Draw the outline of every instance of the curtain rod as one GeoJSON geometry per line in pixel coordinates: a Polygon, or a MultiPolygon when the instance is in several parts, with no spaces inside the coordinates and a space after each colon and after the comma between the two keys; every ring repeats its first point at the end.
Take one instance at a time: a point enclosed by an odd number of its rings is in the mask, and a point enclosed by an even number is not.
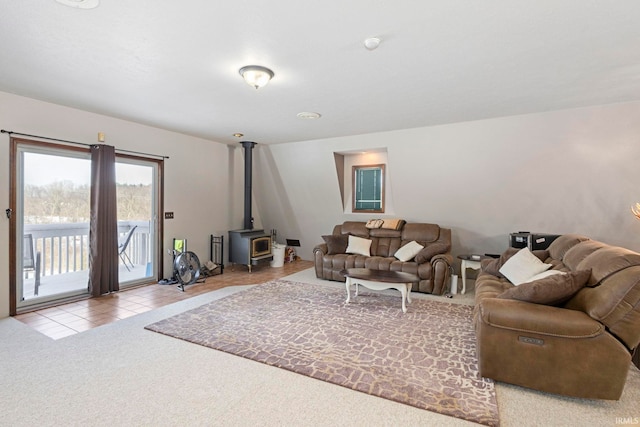
{"type": "MultiPolygon", "coordinates": [[[[10,136],[15,135],[37,138],[66,143],[79,145],[89,147],[91,147],[98,144],[90,144],[71,141],[42,136],[19,133],[2,129],[0,133],[6,133],[10,135],[10,136]]],[[[150,157],[154,157],[163,159],[169,159],[169,156],[158,155],[154,154],[140,152],[120,149],[116,149],[117,152],[124,153],[136,154],[145,156],[150,157]]]]}

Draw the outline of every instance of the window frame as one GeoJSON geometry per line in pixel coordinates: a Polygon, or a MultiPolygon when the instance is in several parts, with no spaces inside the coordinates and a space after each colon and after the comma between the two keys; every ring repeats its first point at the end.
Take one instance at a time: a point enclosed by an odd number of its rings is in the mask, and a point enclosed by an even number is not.
{"type": "MultiPolygon", "coordinates": [[[[385,213],[385,164],[366,164],[362,165],[352,165],[352,213],[385,213]],[[357,208],[358,201],[358,194],[361,193],[359,182],[360,182],[359,175],[359,171],[365,171],[368,170],[379,170],[380,175],[376,182],[380,188],[380,201],[374,200],[374,203],[378,202],[380,203],[379,208],[365,209],[357,208]]],[[[376,193],[376,189],[373,187],[373,193],[376,193]]]]}

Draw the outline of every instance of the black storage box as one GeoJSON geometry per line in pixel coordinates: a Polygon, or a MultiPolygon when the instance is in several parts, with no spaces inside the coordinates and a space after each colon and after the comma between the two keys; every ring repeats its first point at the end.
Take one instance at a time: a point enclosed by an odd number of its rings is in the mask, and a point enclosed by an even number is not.
{"type": "Polygon", "coordinates": [[[523,231],[510,233],[510,247],[517,248],[522,248],[527,247],[531,250],[542,250],[547,249],[554,240],[561,235],[538,233],[534,233],[523,231]]]}

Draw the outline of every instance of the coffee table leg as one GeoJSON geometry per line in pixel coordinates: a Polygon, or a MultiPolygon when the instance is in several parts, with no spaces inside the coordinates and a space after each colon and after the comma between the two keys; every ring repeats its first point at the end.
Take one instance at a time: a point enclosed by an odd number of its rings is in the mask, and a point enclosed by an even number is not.
{"type": "Polygon", "coordinates": [[[412,283],[408,283],[407,286],[408,289],[407,294],[407,300],[410,304],[412,301],[411,299],[412,283]]]}
{"type": "Polygon", "coordinates": [[[347,277],[345,282],[347,295],[346,303],[349,303],[350,301],[350,294],[351,278],[349,277],[347,277]]]}
{"type": "Polygon", "coordinates": [[[465,294],[466,290],[466,270],[467,266],[466,264],[466,260],[462,260],[461,263],[461,267],[462,285],[461,294],[465,294]]]}
{"type": "Polygon", "coordinates": [[[400,284],[395,288],[401,293],[402,303],[402,310],[405,314],[407,312],[407,308],[405,302],[407,298],[407,288],[406,284],[400,284]]]}

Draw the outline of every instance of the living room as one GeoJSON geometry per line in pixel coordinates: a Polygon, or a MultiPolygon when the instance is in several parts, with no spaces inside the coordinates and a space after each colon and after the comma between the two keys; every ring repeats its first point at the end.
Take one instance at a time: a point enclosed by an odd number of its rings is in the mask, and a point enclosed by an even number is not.
{"type": "MultiPolygon", "coordinates": [[[[633,178],[640,149],[638,145],[640,102],[627,103],[483,120],[471,122],[296,143],[257,145],[254,149],[254,215],[256,228],[276,229],[281,238],[300,239],[299,257],[311,260],[313,248],[334,225],[348,219],[367,220],[368,215],[344,213],[334,162],[334,152],[387,147],[395,211],[387,215],[413,221],[432,222],[453,230],[453,253],[501,253],[508,245],[509,233],[522,230],[560,234],[578,233],[609,243],[640,251],[640,223],[630,211],[637,198],[633,178]]],[[[8,129],[28,129],[35,134],[62,135],[71,140],[86,140],[96,128],[107,129],[110,140],[118,141],[119,148],[140,151],[151,150],[169,156],[165,172],[165,210],[175,212],[175,219],[165,221],[164,245],[170,247],[173,236],[188,238],[191,251],[207,255],[209,234],[219,235],[242,227],[243,160],[241,146],[218,144],[193,137],[10,94],[0,93],[2,116],[8,129]],[[181,189],[195,184],[200,190],[197,197],[181,189]],[[75,123],[70,130],[65,123],[75,123]]],[[[8,174],[4,174],[0,188],[6,202],[9,196],[8,174]]],[[[8,266],[8,245],[3,245],[0,250],[4,265],[8,266]]],[[[8,143],[2,150],[2,161],[8,171],[8,143]]],[[[4,298],[0,312],[5,318],[9,311],[8,298],[4,298]]],[[[8,280],[3,280],[0,292],[9,296],[8,280]]],[[[171,256],[164,258],[164,271],[171,271],[171,256]]],[[[9,240],[9,229],[1,229],[3,242],[9,240]]]]}
{"type": "MultiPolygon", "coordinates": [[[[253,214],[256,228],[277,229],[279,239],[300,239],[297,255],[311,261],[313,248],[334,225],[347,220],[368,220],[371,215],[346,212],[336,169],[335,154],[386,149],[393,210],[384,213],[384,217],[435,223],[453,230],[453,255],[468,253],[501,253],[508,245],[509,233],[522,230],[559,234],[580,233],[597,240],[640,251],[640,223],[629,210],[640,199],[635,180],[640,149],[640,93],[637,72],[622,83],[624,72],[608,74],[602,71],[601,80],[583,83],[594,91],[593,100],[572,101],[573,94],[564,92],[565,102],[536,111],[516,107],[500,115],[483,114],[483,105],[474,106],[480,113],[472,119],[418,126],[410,125],[389,130],[378,130],[372,118],[371,128],[342,136],[311,138],[275,143],[255,132],[240,129],[258,143],[254,150],[253,214]],[[603,85],[611,88],[608,96],[596,97],[603,85]]],[[[210,234],[224,235],[230,230],[242,228],[243,190],[243,152],[236,139],[222,141],[173,130],[173,115],[167,114],[165,127],[128,119],[125,111],[118,115],[99,114],[90,108],[76,108],[42,99],[35,80],[31,92],[16,93],[0,85],[1,129],[94,144],[98,131],[106,134],[106,143],[122,149],[168,156],[164,169],[164,210],[174,212],[174,218],[164,221],[163,247],[170,247],[174,236],[188,239],[190,251],[207,255],[210,234]]],[[[0,189],[0,198],[8,208],[11,190],[9,136],[0,136],[0,189]]],[[[9,246],[0,244],[0,319],[9,316],[9,246]]],[[[271,85],[256,91],[246,86],[235,70],[226,85],[237,85],[264,100],[267,89],[277,98],[278,81],[287,79],[277,73],[271,85]]],[[[606,53],[619,48],[625,64],[640,62],[633,36],[623,47],[634,45],[634,52],[618,46],[599,46],[606,53]]],[[[310,385],[310,390],[323,389],[319,409],[332,410],[331,392],[323,386],[310,385]]],[[[0,241],[7,242],[11,239],[8,219],[0,230],[0,241]]],[[[172,271],[170,254],[162,255],[164,273],[172,271]]],[[[501,110],[495,105],[508,100],[487,100],[486,111],[501,110]]],[[[244,366],[233,373],[259,374],[260,370],[244,366]]],[[[586,33],[583,47],[593,43],[597,36],[586,33]]],[[[331,118],[325,113],[319,121],[305,124],[315,126],[331,118]]],[[[432,105],[435,100],[425,95],[421,102],[432,105]]],[[[255,391],[266,384],[254,379],[255,391]]],[[[546,91],[558,91],[565,80],[546,91]]],[[[453,109],[451,104],[441,103],[442,110],[453,109]]],[[[197,350],[198,362],[207,358],[197,350]]],[[[634,11],[636,7],[624,2],[624,7],[634,11]]],[[[551,398],[543,395],[540,407],[551,398]]],[[[536,69],[532,74],[554,71],[536,69]]],[[[619,417],[638,417],[633,412],[619,417]]]]}

